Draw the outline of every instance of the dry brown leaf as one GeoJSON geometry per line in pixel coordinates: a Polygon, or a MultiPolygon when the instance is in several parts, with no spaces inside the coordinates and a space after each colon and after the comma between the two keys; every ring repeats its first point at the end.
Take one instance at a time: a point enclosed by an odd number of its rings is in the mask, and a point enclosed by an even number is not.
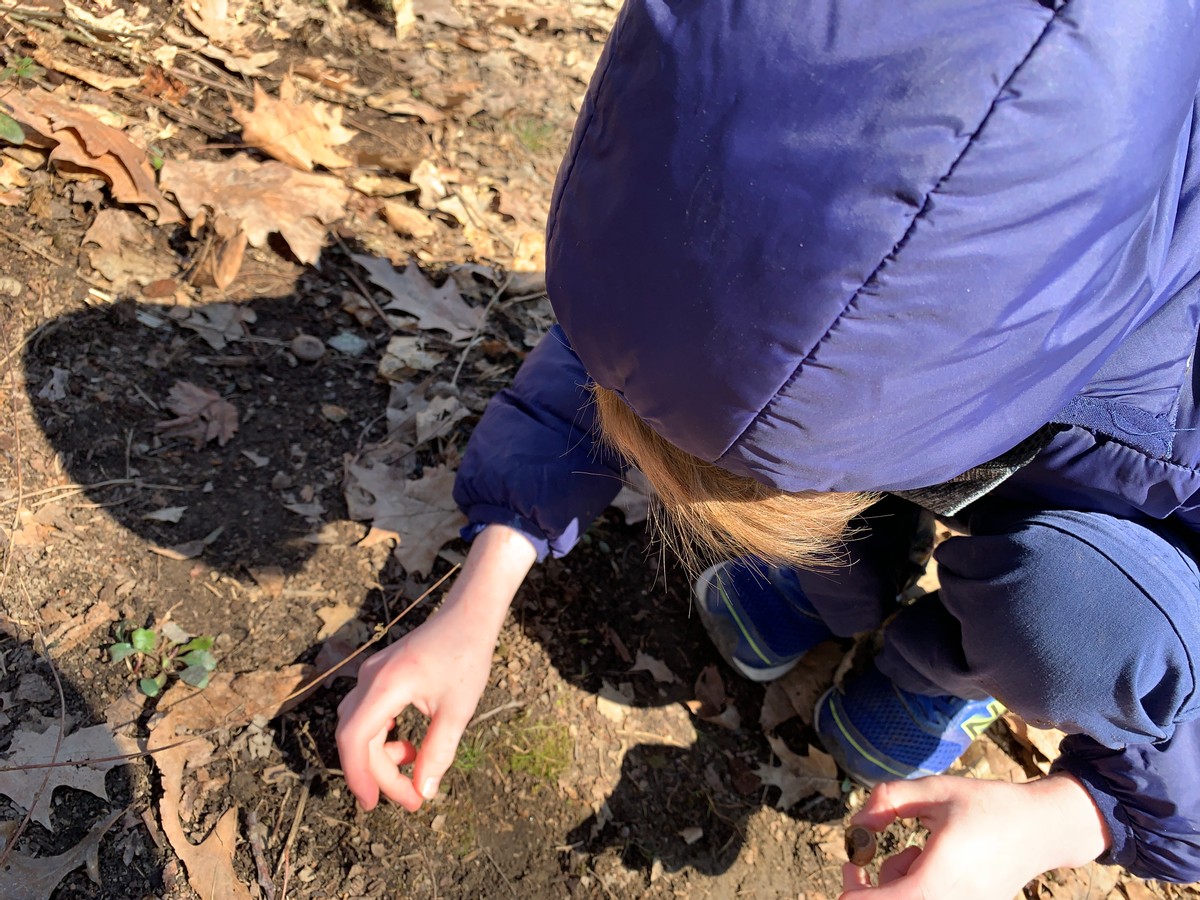
{"type": "Polygon", "coordinates": [[[372,282],[387,291],[393,299],[382,307],[386,310],[396,310],[417,318],[418,327],[426,330],[437,329],[448,333],[452,341],[459,342],[466,341],[473,337],[482,322],[482,310],[471,306],[464,301],[454,279],[449,279],[439,288],[435,288],[422,273],[415,262],[411,262],[401,271],[397,271],[387,260],[363,254],[352,254],[351,258],[366,270],[372,282]]]}
{"type": "Polygon", "coordinates": [[[353,463],[348,466],[345,491],[350,518],[357,520],[373,520],[373,527],[393,532],[399,537],[393,554],[409,573],[429,573],[442,545],[457,537],[465,519],[451,497],[455,472],[444,465],[426,469],[422,479],[405,480],[399,470],[383,465],[366,465],[353,463]]]}
{"type": "Polygon", "coordinates": [[[767,686],[760,715],[760,724],[764,732],[773,730],[785,721],[796,718],[805,724],[811,723],[814,709],[818,699],[832,683],[834,672],[845,655],[837,643],[831,641],[822,643],[808,652],[793,669],[767,686]]]}
{"type": "Polygon", "coordinates": [[[0,189],[22,188],[27,186],[29,182],[25,172],[25,167],[17,160],[6,156],[0,160],[0,189]]]}
{"type": "Polygon", "coordinates": [[[181,221],[178,209],[160,193],[149,157],[120,131],[100,122],[92,115],[64,104],[56,97],[40,89],[33,89],[23,94],[12,92],[4,97],[11,116],[52,146],[50,158],[63,172],[82,171],[100,174],[109,185],[113,195],[119,202],[133,204],[145,210],[155,210],[157,224],[172,224],[181,221]]]}
{"type": "Polygon", "coordinates": [[[317,634],[317,641],[323,641],[337,633],[342,627],[356,618],[357,614],[357,609],[343,602],[339,602],[333,606],[321,608],[316,613],[323,623],[317,634]]]}
{"type": "Polygon", "coordinates": [[[161,176],[163,188],[175,195],[186,214],[193,219],[207,210],[228,216],[239,223],[251,246],[264,247],[271,233],[279,232],[301,263],[316,263],[325,240],[328,225],[342,217],[351,192],[340,180],[331,176],[302,172],[278,162],[257,163],[247,156],[241,155],[232,159],[213,162],[197,161],[166,161],[161,176]]]}
{"type": "Polygon", "coordinates": [[[686,704],[689,710],[699,718],[732,730],[739,728],[741,723],[740,714],[725,691],[724,684],[716,665],[710,665],[701,670],[694,687],[696,698],[686,704]]]}
{"type": "Polygon", "coordinates": [[[51,830],[50,803],[53,790],[61,786],[76,788],[108,800],[105,784],[105,773],[125,762],[111,757],[138,752],[137,740],[113,732],[110,725],[98,725],[80,729],[60,739],[61,727],[55,722],[43,733],[22,730],[15,734],[0,764],[6,771],[0,771],[0,792],[23,810],[32,810],[32,819],[51,830]],[[50,762],[77,762],[78,765],[43,767],[50,762]],[[44,766],[20,770],[20,766],[35,766],[44,766]]]}
{"type": "Polygon", "coordinates": [[[86,867],[88,876],[95,884],[100,885],[98,854],[101,840],[110,827],[124,814],[126,810],[117,810],[93,826],[81,841],[62,854],[46,857],[29,857],[17,852],[9,854],[5,867],[0,873],[0,895],[7,900],[49,900],[62,880],[81,865],[86,867]]]}
{"type": "Polygon", "coordinates": [[[782,791],[775,805],[780,809],[787,809],[806,797],[816,794],[835,799],[841,795],[841,784],[836,763],[831,756],[815,748],[810,748],[808,755],[802,756],[791,751],[783,740],[773,736],[768,736],[768,741],[774,753],[781,761],[780,765],[759,766],[754,770],[764,784],[777,787],[782,791]]]}
{"type": "Polygon", "coordinates": [[[58,626],[47,638],[47,649],[53,657],[60,658],[90,637],[94,631],[116,620],[117,616],[111,605],[104,601],[99,601],[91,606],[81,619],[75,616],[58,626]]]}
{"type": "Polygon", "coordinates": [[[287,164],[310,172],[316,163],[331,169],[353,165],[352,161],[335,152],[333,148],[351,140],[357,133],[342,126],[343,108],[324,103],[299,99],[294,81],[286,76],[280,86],[279,99],[273,99],[256,83],[254,90],[254,107],[252,111],[234,104],[232,114],[243,127],[243,139],[248,144],[287,164]]]}
{"type": "Polygon", "coordinates": [[[1051,900],[1099,900],[1108,896],[1115,888],[1119,880],[1120,868],[1103,866],[1093,862],[1084,867],[1078,868],[1060,868],[1042,875],[1039,880],[1051,900]]]}
{"type": "Polygon", "coordinates": [[[410,89],[399,88],[376,95],[369,95],[366,99],[367,105],[389,114],[415,117],[428,124],[438,124],[446,118],[445,114],[434,105],[414,97],[410,89]]]}
{"type": "Polygon", "coordinates": [[[93,70],[74,65],[64,59],[61,55],[40,47],[34,49],[31,53],[32,58],[43,67],[56,71],[74,78],[102,91],[131,88],[137,86],[143,79],[132,76],[113,76],[93,70]]]}
{"type": "Polygon", "coordinates": [[[427,239],[433,237],[437,232],[437,225],[427,214],[405,203],[394,201],[385,201],[383,209],[385,219],[390,227],[399,234],[410,235],[419,239],[427,239]]]}
{"type": "Polygon", "coordinates": [[[155,554],[179,561],[195,558],[201,555],[205,548],[214,542],[223,531],[225,526],[219,526],[204,537],[169,547],[161,547],[151,544],[148,549],[155,554]]]}
{"type": "Polygon", "coordinates": [[[449,0],[412,0],[412,8],[415,15],[423,19],[428,23],[439,24],[456,29],[468,27],[473,23],[455,8],[449,0]]]}
{"type": "Polygon", "coordinates": [[[177,315],[173,310],[172,318],[181,326],[197,333],[209,346],[218,351],[224,350],[228,342],[242,340],[249,334],[248,323],[254,323],[257,319],[257,315],[253,308],[247,305],[228,303],[211,303],[204,306],[179,310],[177,315]]]}
{"type": "Polygon", "coordinates": [[[201,733],[212,729],[239,727],[259,716],[270,720],[300,700],[287,697],[313,676],[312,666],[295,665],[276,671],[260,671],[236,675],[221,672],[213,676],[206,690],[198,691],[180,683],[172,687],[159,699],[158,709],[167,711],[153,726],[147,744],[160,771],[162,796],[159,805],[162,831],[185,866],[190,884],[203,900],[251,900],[250,890],[236,877],[232,860],[238,834],[238,808],[226,810],[204,842],[192,845],[183,830],[180,817],[184,769],[202,741],[188,741],[171,747],[188,732],[201,733]]]}
{"type": "Polygon", "coordinates": [[[186,381],[178,381],[170,389],[166,407],[176,414],[177,418],[155,424],[155,430],[169,437],[191,438],[197,450],[207,442],[216,439],[220,446],[225,446],[237,431],[238,417],[236,408],[212,389],[201,387],[186,381]]]}
{"type": "Polygon", "coordinates": [[[83,247],[93,268],[97,271],[119,291],[127,289],[132,285],[143,286],[175,275],[178,269],[171,256],[156,249],[149,233],[143,228],[144,220],[140,221],[125,210],[106,208],[98,212],[92,225],[83,237],[83,247]]]}
{"type": "Polygon", "coordinates": [[[1010,711],[1003,716],[1003,720],[1018,743],[1032,752],[1029,760],[1044,772],[1048,773],[1052,764],[1059,754],[1059,746],[1066,733],[1056,729],[1043,729],[1032,727],[1017,715],[1010,711]]]}
{"type": "Polygon", "coordinates": [[[664,662],[639,650],[630,672],[645,671],[650,673],[655,681],[662,683],[676,683],[680,680],[675,674],[664,662]]]}
{"type": "Polygon", "coordinates": [[[211,41],[225,45],[236,45],[248,38],[255,29],[244,24],[248,3],[235,0],[188,0],[183,7],[184,16],[190,24],[211,41]]]}

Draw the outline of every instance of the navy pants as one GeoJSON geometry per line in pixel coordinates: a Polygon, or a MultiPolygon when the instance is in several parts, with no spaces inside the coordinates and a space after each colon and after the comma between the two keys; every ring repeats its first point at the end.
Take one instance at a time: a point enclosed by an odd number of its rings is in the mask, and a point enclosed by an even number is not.
{"type": "Polygon", "coordinates": [[[1176,724],[1200,715],[1195,654],[1200,654],[1200,569],[1185,539],[1160,523],[1153,527],[1092,512],[1023,510],[980,502],[968,512],[969,537],[951,537],[936,550],[941,590],[896,611],[892,599],[909,550],[918,510],[905,501],[889,497],[866,515],[863,535],[849,545],[851,566],[830,571],[801,573],[801,583],[811,602],[836,634],[844,636],[885,624],[877,666],[903,689],[926,694],[953,694],[967,698],[996,697],[1032,724],[1085,734],[1107,747],[1164,740],[1173,734],[1176,724]]]}

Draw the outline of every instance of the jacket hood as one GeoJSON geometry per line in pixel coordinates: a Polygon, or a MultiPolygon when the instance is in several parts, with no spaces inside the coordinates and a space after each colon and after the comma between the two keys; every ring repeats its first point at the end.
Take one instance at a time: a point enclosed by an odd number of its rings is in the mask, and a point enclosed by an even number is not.
{"type": "Polygon", "coordinates": [[[1119,4],[1103,0],[913,0],[909,2],[825,0],[628,0],[600,61],[559,176],[548,230],[547,283],[557,316],[593,380],[618,392],[660,435],[691,454],[785,490],[892,490],[937,484],[1003,453],[1037,430],[1083,388],[1121,341],[1197,274],[1197,234],[1178,234],[1181,211],[1200,202],[1193,189],[1200,143],[1194,129],[1200,73],[1200,9],[1188,0],[1119,4]]]}

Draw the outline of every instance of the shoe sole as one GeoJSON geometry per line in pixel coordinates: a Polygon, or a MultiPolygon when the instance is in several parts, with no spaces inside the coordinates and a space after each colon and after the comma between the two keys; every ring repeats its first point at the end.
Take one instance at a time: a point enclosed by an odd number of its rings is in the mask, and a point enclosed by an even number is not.
{"type": "Polygon", "coordinates": [[[741,662],[733,655],[732,648],[737,646],[739,636],[736,625],[714,615],[707,607],[705,599],[708,587],[712,584],[715,573],[723,567],[723,562],[710,567],[698,576],[693,586],[693,595],[697,612],[712,642],[724,660],[741,675],[751,681],[762,683],[777,680],[797,665],[799,658],[775,666],[763,668],[751,667],[741,662]]]}

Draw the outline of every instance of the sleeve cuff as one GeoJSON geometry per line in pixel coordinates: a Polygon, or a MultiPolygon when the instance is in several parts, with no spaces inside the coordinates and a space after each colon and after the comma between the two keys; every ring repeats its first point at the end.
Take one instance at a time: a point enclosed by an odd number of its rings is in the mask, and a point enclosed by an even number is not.
{"type": "Polygon", "coordinates": [[[1111,838],[1109,849],[1096,860],[1101,864],[1120,866],[1127,869],[1135,865],[1137,858],[1137,845],[1132,829],[1119,817],[1120,804],[1094,769],[1085,762],[1076,759],[1067,753],[1055,760],[1051,772],[1063,771],[1073,776],[1082,784],[1103,817],[1111,838]]]}
{"type": "Polygon", "coordinates": [[[543,562],[551,550],[551,543],[534,523],[510,510],[499,507],[483,505],[476,505],[465,511],[470,523],[461,529],[460,534],[465,541],[472,542],[487,525],[502,524],[518,532],[528,539],[536,550],[538,562],[543,562]]]}

